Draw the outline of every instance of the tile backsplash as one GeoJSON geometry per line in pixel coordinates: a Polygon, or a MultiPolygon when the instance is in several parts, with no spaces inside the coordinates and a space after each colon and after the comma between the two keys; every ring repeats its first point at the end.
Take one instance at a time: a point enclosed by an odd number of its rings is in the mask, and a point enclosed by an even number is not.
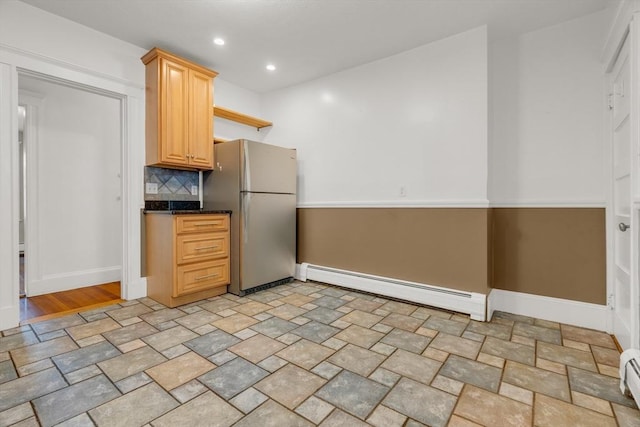
{"type": "Polygon", "coordinates": [[[191,191],[193,186],[199,188],[199,173],[195,171],[178,170],[147,166],[144,170],[145,196],[145,201],[168,200],[190,201],[191,200],[197,201],[199,198],[198,194],[193,195],[191,191]],[[148,183],[157,184],[157,194],[151,194],[146,192],[148,183]]]}

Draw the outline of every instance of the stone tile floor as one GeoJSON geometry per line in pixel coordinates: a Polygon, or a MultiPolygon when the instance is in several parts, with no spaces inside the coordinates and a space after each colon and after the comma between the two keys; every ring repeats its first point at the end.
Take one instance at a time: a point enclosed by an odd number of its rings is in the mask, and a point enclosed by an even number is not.
{"type": "Polygon", "coordinates": [[[4,331],[0,340],[0,426],[280,426],[517,426],[640,426],[640,415],[634,403],[618,391],[617,367],[619,354],[611,337],[604,333],[506,313],[496,313],[490,323],[474,322],[466,316],[315,283],[293,283],[240,298],[230,294],[171,309],[145,298],[4,331]]]}

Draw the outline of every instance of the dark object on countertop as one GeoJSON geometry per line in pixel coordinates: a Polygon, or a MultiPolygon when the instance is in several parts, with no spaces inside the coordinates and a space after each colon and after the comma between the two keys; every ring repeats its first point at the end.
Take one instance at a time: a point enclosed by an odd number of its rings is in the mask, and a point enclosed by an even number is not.
{"type": "Polygon", "coordinates": [[[164,211],[189,210],[200,210],[200,201],[184,201],[172,200],[170,201],[145,201],[145,210],[148,211],[164,211]]]}

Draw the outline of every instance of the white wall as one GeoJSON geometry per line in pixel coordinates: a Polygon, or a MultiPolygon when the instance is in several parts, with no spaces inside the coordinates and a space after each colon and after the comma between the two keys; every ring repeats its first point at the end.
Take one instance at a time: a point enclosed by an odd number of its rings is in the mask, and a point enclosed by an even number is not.
{"type": "MultiPolygon", "coordinates": [[[[271,120],[263,115],[261,104],[261,98],[259,94],[252,91],[230,83],[217,76],[214,81],[214,104],[249,115],[267,120],[271,120]]],[[[216,117],[214,120],[214,133],[216,137],[220,137],[226,139],[247,139],[257,141],[263,141],[264,137],[270,132],[271,128],[264,128],[259,131],[254,128],[221,118],[216,117]]]]}
{"type": "Polygon", "coordinates": [[[529,33],[516,38],[493,42],[490,46],[491,69],[492,135],[490,151],[490,201],[497,205],[589,205],[604,206],[606,200],[605,149],[603,142],[603,70],[600,58],[604,37],[604,14],[601,12],[529,33]]]}
{"type": "Polygon", "coordinates": [[[111,79],[118,79],[126,83],[133,83],[144,86],[144,70],[140,58],[146,50],[97,31],[31,6],[16,0],[1,0],[0,5],[0,45],[18,49],[60,62],[83,68],[96,74],[107,76],[111,79]]]}
{"type": "Polygon", "coordinates": [[[18,244],[19,190],[17,146],[13,146],[17,138],[18,68],[25,69],[113,92],[122,95],[127,117],[124,133],[123,170],[123,233],[126,237],[123,247],[123,292],[123,297],[128,299],[146,295],[146,284],[140,273],[140,209],[143,205],[144,125],[144,67],[139,59],[145,50],[15,0],[1,0],[0,5],[0,130],[0,169],[3,173],[0,182],[0,280],[0,330],[18,324],[18,244]]]}
{"type": "Polygon", "coordinates": [[[298,149],[299,169],[298,200],[299,206],[364,205],[426,205],[487,205],[487,135],[488,121],[487,36],[486,27],[482,27],[374,62],[263,96],[263,112],[275,125],[266,138],[266,142],[298,149]],[[401,195],[401,187],[407,195],[401,195]]]}
{"type": "Polygon", "coordinates": [[[27,295],[30,296],[117,281],[121,279],[122,247],[121,152],[120,100],[28,77],[20,76],[19,88],[41,98],[35,115],[37,131],[33,138],[26,132],[27,144],[34,147],[26,152],[32,155],[27,161],[28,185],[27,230],[35,230],[26,246],[26,263],[28,275],[27,295]]]}

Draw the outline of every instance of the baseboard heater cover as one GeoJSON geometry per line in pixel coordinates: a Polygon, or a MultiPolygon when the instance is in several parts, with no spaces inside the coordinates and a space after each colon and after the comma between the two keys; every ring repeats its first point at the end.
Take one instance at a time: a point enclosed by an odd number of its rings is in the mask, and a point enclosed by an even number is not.
{"type": "Polygon", "coordinates": [[[623,352],[620,357],[620,366],[619,370],[620,378],[620,388],[622,393],[633,398],[638,406],[640,406],[640,350],[636,349],[628,349],[623,352]]]}
{"type": "Polygon", "coordinates": [[[297,265],[296,272],[296,278],[303,281],[312,280],[391,297],[458,312],[469,314],[472,320],[486,321],[486,295],[477,293],[462,291],[425,284],[378,276],[306,263],[297,265]]]}

